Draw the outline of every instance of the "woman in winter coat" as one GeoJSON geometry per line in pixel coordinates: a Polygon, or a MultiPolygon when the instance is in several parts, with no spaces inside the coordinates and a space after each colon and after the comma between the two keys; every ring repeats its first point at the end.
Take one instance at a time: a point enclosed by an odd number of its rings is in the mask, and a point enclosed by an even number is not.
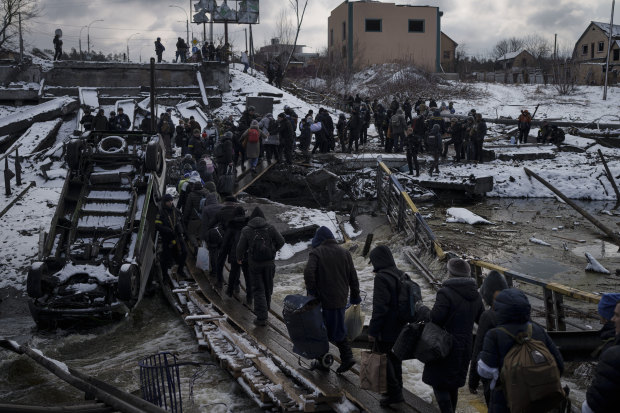
{"type": "Polygon", "coordinates": [[[424,366],[423,382],[433,387],[434,395],[442,413],[455,413],[458,397],[458,389],[465,385],[467,373],[472,352],[473,332],[473,325],[479,320],[484,308],[475,280],[470,277],[470,266],[465,260],[454,258],[448,262],[449,279],[445,281],[437,293],[435,303],[431,311],[431,321],[442,327],[453,336],[452,349],[446,358],[428,363],[424,366]]]}
{"type": "MultiPolygon", "coordinates": [[[[484,301],[490,308],[483,312],[478,323],[478,327],[476,335],[470,368],[468,384],[470,393],[477,394],[477,389],[481,379],[477,371],[478,357],[482,349],[486,333],[497,326],[497,317],[493,307],[493,303],[497,295],[502,291],[508,288],[507,283],[503,275],[498,272],[493,270],[486,277],[480,289],[480,293],[484,301]]],[[[486,404],[489,405],[490,399],[490,381],[486,379],[482,379],[486,404]]]]}
{"type": "Polygon", "coordinates": [[[504,391],[496,386],[496,382],[501,372],[505,356],[515,343],[513,338],[499,328],[504,328],[514,336],[527,331],[529,325],[532,325],[532,338],[543,342],[553,356],[561,374],[564,370],[563,359],[554,343],[542,327],[530,322],[531,305],[523,292],[514,288],[510,288],[499,293],[495,299],[493,307],[497,318],[497,327],[492,329],[485,334],[483,348],[480,354],[477,369],[480,376],[490,380],[491,397],[489,407],[489,413],[510,413],[504,391]]]}
{"type": "Polygon", "coordinates": [[[252,119],[249,129],[244,132],[241,137],[242,144],[245,149],[246,154],[252,173],[256,173],[256,168],[260,154],[261,141],[267,138],[267,135],[260,130],[258,121],[252,119]]]}

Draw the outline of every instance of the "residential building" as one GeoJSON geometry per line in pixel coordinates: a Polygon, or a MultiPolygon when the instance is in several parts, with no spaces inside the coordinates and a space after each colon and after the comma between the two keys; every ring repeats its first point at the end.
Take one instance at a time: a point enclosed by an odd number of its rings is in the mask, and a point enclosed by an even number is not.
{"type": "Polygon", "coordinates": [[[495,62],[495,70],[514,71],[512,72],[519,71],[529,68],[534,68],[536,65],[536,59],[531,53],[524,49],[514,52],[507,53],[498,58],[495,62]]]}
{"type": "Polygon", "coordinates": [[[572,61],[578,65],[577,70],[577,83],[601,85],[604,81],[610,31],[612,31],[612,45],[610,53],[609,66],[609,82],[614,84],[618,82],[618,72],[620,69],[620,25],[614,25],[610,30],[610,25],[606,23],[591,21],[587,28],[580,37],[576,43],[573,52],[572,61]]]}
{"type": "Polygon", "coordinates": [[[456,49],[458,44],[443,32],[441,32],[441,43],[440,41],[441,49],[441,67],[445,73],[446,72],[452,73],[456,72],[456,49]]]}
{"type": "Polygon", "coordinates": [[[450,67],[454,65],[454,50],[457,44],[452,41],[446,49],[442,49],[442,38],[447,42],[450,37],[441,37],[441,12],[438,7],[403,5],[366,0],[361,1],[345,1],[333,9],[328,19],[328,56],[332,64],[344,63],[348,68],[357,68],[389,62],[407,62],[430,72],[441,72],[443,63],[450,67]]]}

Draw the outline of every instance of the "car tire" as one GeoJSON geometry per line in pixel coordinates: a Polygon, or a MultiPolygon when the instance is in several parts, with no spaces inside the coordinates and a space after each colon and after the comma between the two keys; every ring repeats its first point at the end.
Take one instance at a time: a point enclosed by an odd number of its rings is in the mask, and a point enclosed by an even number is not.
{"type": "Polygon", "coordinates": [[[46,263],[42,262],[35,262],[30,268],[28,272],[27,279],[27,292],[30,297],[36,299],[41,297],[44,295],[42,285],[42,280],[44,276],[47,272],[47,267],[46,263]]]}
{"type": "Polygon", "coordinates": [[[122,153],[126,151],[127,146],[127,142],[122,137],[118,136],[107,136],[102,139],[97,146],[99,153],[110,154],[122,153]]]}
{"type": "Polygon", "coordinates": [[[126,303],[130,308],[134,306],[138,300],[140,287],[140,275],[138,267],[133,264],[123,264],[120,269],[118,275],[118,282],[117,286],[118,292],[118,298],[126,303]]]}
{"type": "Polygon", "coordinates": [[[163,152],[159,143],[159,137],[150,141],[147,146],[145,158],[145,163],[147,170],[159,173],[162,171],[164,161],[163,156],[163,152]]]}

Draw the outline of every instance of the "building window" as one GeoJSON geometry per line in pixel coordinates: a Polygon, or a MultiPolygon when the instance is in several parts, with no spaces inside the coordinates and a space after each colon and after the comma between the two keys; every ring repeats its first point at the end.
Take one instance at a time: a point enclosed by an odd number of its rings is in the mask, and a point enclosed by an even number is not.
{"type": "Polygon", "coordinates": [[[425,29],[425,20],[410,20],[412,19],[408,20],[408,31],[411,33],[424,33],[425,29]]]}
{"type": "Polygon", "coordinates": [[[604,43],[605,42],[601,41],[599,42],[598,43],[598,52],[603,52],[604,50],[604,43]]]}
{"type": "Polygon", "coordinates": [[[583,45],[582,48],[582,53],[583,55],[587,55],[588,53],[588,45],[583,45]]]}
{"type": "Polygon", "coordinates": [[[381,32],[382,30],[382,20],[380,19],[366,19],[365,22],[365,31],[368,32],[381,32]]]}
{"type": "Polygon", "coordinates": [[[330,29],[330,45],[332,45],[333,47],[334,41],[334,33],[333,29],[330,29]]]}
{"type": "Polygon", "coordinates": [[[342,22],[342,39],[345,40],[346,38],[346,22],[342,22]]]}
{"type": "Polygon", "coordinates": [[[443,54],[443,58],[446,59],[450,59],[450,55],[451,55],[450,51],[444,51],[443,54]]]}
{"type": "Polygon", "coordinates": [[[613,50],[613,60],[615,61],[619,61],[620,59],[620,49],[615,49],[617,50],[613,50]]]}

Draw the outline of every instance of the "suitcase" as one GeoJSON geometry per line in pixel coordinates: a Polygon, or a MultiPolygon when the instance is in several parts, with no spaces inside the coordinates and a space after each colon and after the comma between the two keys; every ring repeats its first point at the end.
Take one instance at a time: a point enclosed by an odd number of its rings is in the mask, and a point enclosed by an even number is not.
{"type": "Polygon", "coordinates": [[[329,349],[329,343],[326,329],[323,320],[320,302],[317,298],[300,295],[289,295],[284,298],[283,316],[290,338],[293,343],[293,352],[307,359],[319,359],[325,367],[329,367],[333,361],[333,357],[328,353],[329,349]]]}

